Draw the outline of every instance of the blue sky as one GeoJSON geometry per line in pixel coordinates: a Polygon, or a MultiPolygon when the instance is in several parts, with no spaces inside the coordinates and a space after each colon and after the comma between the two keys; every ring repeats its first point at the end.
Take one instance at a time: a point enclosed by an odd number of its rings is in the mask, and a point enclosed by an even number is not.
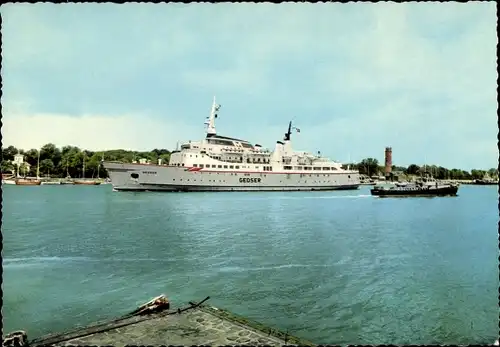
{"type": "Polygon", "coordinates": [[[204,136],[204,123],[214,95],[222,106],[217,125],[218,134],[243,138],[273,148],[276,140],[282,138],[290,119],[302,130],[292,138],[296,150],[318,151],[342,162],[372,157],[383,161],[384,147],[392,146],[394,164],[426,163],[466,169],[496,167],[498,163],[497,135],[496,4],[492,2],[451,3],[422,3],[230,4],[9,4],[1,7],[3,44],[2,76],[3,80],[3,143],[28,149],[51,141],[59,146],[70,144],[90,149],[126,148],[131,149],[174,148],[177,141],[200,139],[204,136]]]}

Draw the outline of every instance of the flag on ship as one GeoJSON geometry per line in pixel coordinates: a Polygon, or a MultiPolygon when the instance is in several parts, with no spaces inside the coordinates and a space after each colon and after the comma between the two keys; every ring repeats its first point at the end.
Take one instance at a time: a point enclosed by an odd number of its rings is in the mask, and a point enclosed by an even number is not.
{"type": "Polygon", "coordinates": [[[300,129],[296,127],[292,128],[294,129],[298,132],[296,133],[300,133],[300,129]]]}

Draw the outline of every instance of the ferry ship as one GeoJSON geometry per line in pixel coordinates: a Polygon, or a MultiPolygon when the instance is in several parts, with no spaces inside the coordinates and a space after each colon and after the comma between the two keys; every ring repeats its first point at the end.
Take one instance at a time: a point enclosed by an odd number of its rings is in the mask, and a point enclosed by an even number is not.
{"type": "Polygon", "coordinates": [[[155,164],[126,163],[107,161],[102,161],[103,167],[107,169],[114,191],[316,191],[358,189],[360,185],[360,176],[357,170],[342,169],[342,164],[321,156],[293,150],[291,139],[292,131],[301,132],[298,128],[292,126],[291,121],[283,139],[276,142],[274,152],[245,140],[218,135],[216,131],[215,123],[221,106],[216,103],[214,98],[210,114],[206,121],[206,138],[200,141],[188,141],[171,153],[168,165],[155,164]]]}

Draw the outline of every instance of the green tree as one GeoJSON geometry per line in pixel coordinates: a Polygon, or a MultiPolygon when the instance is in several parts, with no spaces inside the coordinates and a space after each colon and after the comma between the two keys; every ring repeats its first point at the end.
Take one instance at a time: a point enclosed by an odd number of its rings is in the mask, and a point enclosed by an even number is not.
{"type": "Polygon", "coordinates": [[[492,178],[497,178],[498,176],[498,169],[496,168],[492,168],[488,170],[488,175],[492,178]]]}
{"type": "Polygon", "coordinates": [[[10,162],[12,161],[6,160],[2,160],[1,164],[1,172],[4,173],[10,173],[15,172],[15,166],[10,162]]]}
{"type": "Polygon", "coordinates": [[[361,174],[368,175],[368,176],[377,175],[379,170],[378,160],[374,158],[366,158],[361,161],[358,166],[361,174]]]}
{"type": "MultiPolygon", "coordinates": [[[[91,177],[97,177],[98,170],[100,166],[100,160],[101,158],[98,153],[94,153],[91,157],[86,160],[86,178],[88,174],[90,178],[91,177]]],[[[100,171],[99,174],[100,176],[100,171]]]]}
{"type": "Polygon", "coordinates": [[[61,150],[51,143],[50,143],[43,145],[40,151],[40,160],[50,159],[56,167],[57,165],[58,167],[60,160],[61,162],[62,155],[61,150]]]}
{"type": "Polygon", "coordinates": [[[415,164],[412,164],[408,166],[408,167],[405,171],[406,174],[411,175],[416,175],[420,173],[420,168],[419,166],[415,164]]]}
{"type": "Polygon", "coordinates": [[[445,179],[449,178],[449,173],[447,169],[443,167],[439,166],[437,169],[434,177],[437,179],[445,179]]]}
{"type": "Polygon", "coordinates": [[[161,154],[160,157],[162,160],[162,164],[168,164],[170,159],[170,155],[172,154],[169,153],[164,153],[166,154],[161,154]]]}
{"type": "Polygon", "coordinates": [[[31,149],[27,151],[26,151],[24,155],[24,160],[31,165],[31,168],[34,168],[36,171],[36,167],[38,163],[38,150],[36,149],[31,149]]]}
{"type": "Polygon", "coordinates": [[[40,175],[44,174],[46,175],[50,175],[50,173],[54,173],[55,169],[55,166],[52,160],[47,158],[45,159],[43,159],[40,163],[40,175]]]}
{"type": "Polygon", "coordinates": [[[29,176],[30,174],[30,170],[28,170],[28,165],[24,162],[20,165],[19,166],[19,175],[24,176],[29,176]]]}
{"type": "Polygon", "coordinates": [[[472,179],[481,179],[485,176],[486,172],[487,171],[482,170],[478,170],[473,169],[471,172],[472,179]]]}
{"type": "Polygon", "coordinates": [[[3,160],[8,161],[12,161],[14,158],[15,154],[19,153],[18,152],[18,150],[16,147],[12,146],[8,146],[7,148],[2,148],[2,162],[3,160]]]}

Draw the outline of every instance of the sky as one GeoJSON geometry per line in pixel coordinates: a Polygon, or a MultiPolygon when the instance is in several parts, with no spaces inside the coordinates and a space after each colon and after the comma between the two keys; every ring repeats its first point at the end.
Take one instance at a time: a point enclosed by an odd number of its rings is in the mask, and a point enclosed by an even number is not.
{"type": "Polygon", "coordinates": [[[496,2],[379,3],[321,3],[243,4],[239,3],[147,4],[9,4],[1,6],[2,24],[2,143],[26,149],[39,147],[47,143],[78,146],[89,150],[175,148],[176,142],[204,139],[205,123],[214,95],[221,107],[216,125],[218,134],[245,139],[273,149],[276,141],[282,139],[290,121],[302,131],[291,136],[294,148],[324,155],[341,162],[357,162],[371,156],[383,163],[385,146],[392,147],[394,165],[433,164],[462,169],[498,167],[497,71],[496,64],[496,2]]]}

